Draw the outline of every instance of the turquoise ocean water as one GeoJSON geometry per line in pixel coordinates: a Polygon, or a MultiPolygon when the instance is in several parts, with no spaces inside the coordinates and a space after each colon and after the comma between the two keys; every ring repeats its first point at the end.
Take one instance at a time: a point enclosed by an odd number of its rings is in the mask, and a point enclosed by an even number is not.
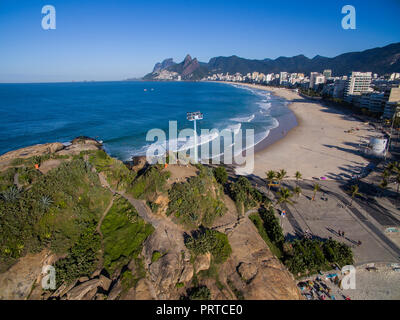
{"type": "MultiPolygon", "coordinates": [[[[201,129],[231,129],[236,133],[240,129],[244,130],[248,128],[254,129],[256,144],[268,136],[270,130],[278,126],[280,116],[290,113],[286,101],[263,91],[228,84],[204,82],[77,82],[75,83],[0,84],[0,154],[16,149],[36,144],[59,141],[67,142],[80,135],[89,136],[103,141],[105,150],[121,160],[128,160],[134,155],[144,155],[152,142],[146,141],[146,134],[150,129],[157,128],[165,130],[168,136],[169,119],[177,121],[178,129],[192,128],[193,124],[186,120],[186,111],[201,111],[205,118],[197,123],[198,135],[201,129]]],[[[191,147],[191,139],[177,142],[179,148],[191,147]]],[[[203,141],[211,141],[219,137],[211,134],[203,137],[203,141]]]]}

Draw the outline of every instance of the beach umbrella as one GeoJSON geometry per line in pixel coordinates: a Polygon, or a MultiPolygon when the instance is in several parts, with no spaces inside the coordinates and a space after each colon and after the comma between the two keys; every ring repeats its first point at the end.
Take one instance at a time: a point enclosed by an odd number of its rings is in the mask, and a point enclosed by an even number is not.
{"type": "Polygon", "coordinates": [[[327,180],[327,178],[323,176],[319,178],[322,180],[327,180]]]}

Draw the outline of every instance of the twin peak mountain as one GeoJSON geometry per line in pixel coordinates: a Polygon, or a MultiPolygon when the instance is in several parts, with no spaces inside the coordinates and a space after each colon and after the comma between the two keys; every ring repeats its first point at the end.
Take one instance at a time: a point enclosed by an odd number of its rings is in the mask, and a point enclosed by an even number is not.
{"type": "Polygon", "coordinates": [[[152,72],[146,75],[142,80],[200,80],[209,75],[217,73],[224,73],[234,74],[238,72],[244,75],[256,71],[266,74],[271,73],[278,73],[282,71],[293,73],[304,73],[308,74],[314,71],[321,72],[325,69],[331,69],[334,76],[338,76],[345,75],[352,71],[359,71],[364,72],[369,71],[382,75],[400,71],[400,42],[381,47],[375,48],[359,52],[348,52],[331,58],[318,55],[312,58],[301,55],[290,57],[279,57],[275,59],[265,59],[259,60],[242,58],[234,55],[227,57],[222,56],[211,58],[208,63],[200,62],[195,58],[193,60],[189,54],[181,63],[175,63],[172,58],[167,59],[160,63],[156,64],[152,72]]]}
{"type": "Polygon", "coordinates": [[[207,68],[198,62],[197,58],[192,59],[189,53],[181,63],[175,63],[172,58],[165,59],[162,63],[156,63],[152,72],[146,75],[143,79],[146,80],[179,80],[177,79],[186,80],[197,80],[201,79],[206,76],[208,72],[207,68]]]}

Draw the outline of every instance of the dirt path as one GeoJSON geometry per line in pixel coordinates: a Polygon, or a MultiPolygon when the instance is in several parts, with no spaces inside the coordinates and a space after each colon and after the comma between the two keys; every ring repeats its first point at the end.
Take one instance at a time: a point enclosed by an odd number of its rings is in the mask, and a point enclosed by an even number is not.
{"type": "Polygon", "coordinates": [[[18,189],[22,189],[23,186],[20,184],[19,183],[19,174],[17,173],[15,173],[14,178],[14,185],[16,185],[18,189]]]}
{"type": "Polygon", "coordinates": [[[105,210],[97,225],[96,230],[99,234],[101,238],[101,253],[98,265],[99,265],[100,269],[103,266],[104,262],[104,242],[103,235],[101,231],[101,226],[104,219],[108,213],[112,206],[114,201],[114,197],[113,195],[109,204],[105,210]]]}

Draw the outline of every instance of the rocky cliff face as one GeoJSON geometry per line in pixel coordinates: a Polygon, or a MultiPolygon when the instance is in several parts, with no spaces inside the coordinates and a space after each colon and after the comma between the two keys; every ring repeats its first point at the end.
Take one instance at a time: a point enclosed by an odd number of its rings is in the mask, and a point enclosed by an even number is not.
{"type": "Polygon", "coordinates": [[[169,59],[165,59],[163,62],[159,63],[160,62],[156,63],[153,69],[153,73],[157,73],[175,64],[175,63],[172,58],[167,58],[169,59]]]}
{"type": "MultiPolygon", "coordinates": [[[[200,285],[205,285],[210,289],[212,299],[239,299],[238,292],[244,299],[302,299],[293,277],[275,256],[271,252],[247,216],[239,218],[235,203],[225,194],[223,199],[228,211],[215,222],[213,228],[226,234],[232,249],[232,254],[226,262],[218,266],[218,278],[200,276],[212,267],[212,259],[209,253],[194,258],[184,244],[184,234],[190,232],[164,215],[162,208],[155,213],[148,207],[144,201],[134,200],[133,204],[142,217],[154,226],[154,232],[145,240],[141,253],[115,274],[108,275],[101,266],[91,276],[79,278],[67,285],[63,284],[55,292],[41,291],[42,266],[53,263],[59,258],[47,249],[38,254],[30,254],[21,258],[5,272],[0,274],[0,299],[69,299],[73,300],[118,299],[179,299],[193,285],[192,280],[196,278],[200,285]],[[137,281],[127,287],[124,275],[127,269],[137,281]],[[154,253],[158,253],[157,259],[154,253]],[[139,258],[140,264],[136,263],[139,258]]],[[[63,146],[57,144],[38,146],[13,152],[3,157],[3,161],[10,161],[15,157],[23,156],[29,149],[29,154],[39,155],[48,153],[49,149],[58,150],[57,154],[76,154],[82,151],[100,147],[95,141],[81,138],[73,141],[70,146],[59,150],[63,146]]],[[[173,170],[178,171],[171,175],[172,180],[178,173],[184,173],[177,165],[173,170]]],[[[186,60],[186,68],[190,68],[193,62],[189,56],[186,60]]],[[[161,207],[168,205],[168,197],[159,203],[161,207]]],[[[178,176],[182,181],[193,173],[178,176]]],[[[107,183],[102,182],[105,188],[107,183]]]]}
{"type": "Polygon", "coordinates": [[[156,63],[153,69],[153,72],[147,75],[142,79],[146,80],[179,80],[179,76],[181,80],[198,80],[202,79],[207,72],[200,64],[196,58],[192,59],[192,57],[188,54],[182,62],[178,64],[174,63],[172,59],[167,59],[160,63],[156,63]]]}

